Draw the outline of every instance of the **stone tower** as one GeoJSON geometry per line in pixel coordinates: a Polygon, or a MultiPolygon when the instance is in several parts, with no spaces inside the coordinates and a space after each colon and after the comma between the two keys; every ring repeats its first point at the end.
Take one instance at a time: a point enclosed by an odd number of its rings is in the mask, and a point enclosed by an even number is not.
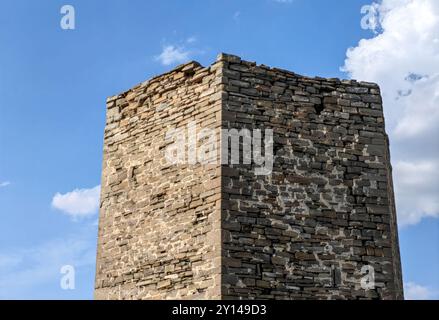
{"type": "Polygon", "coordinates": [[[388,139],[385,130],[380,90],[376,84],[345,80],[304,77],[288,71],[244,61],[236,56],[221,54],[211,66],[203,67],[196,62],[187,63],[107,100],[107,118],[105,134],[95,294],[98,299],[403,299],[400,259],[388,139]],[[255,153],[257,138],[261,138],[261,157],[265,152],[265,172],[256,172],[263,166],[255,153]],[[177,155],[182,152],[173,163],[168,155],[177,155]],[[237,152],[239,163],[231,160],[237,152]]]}

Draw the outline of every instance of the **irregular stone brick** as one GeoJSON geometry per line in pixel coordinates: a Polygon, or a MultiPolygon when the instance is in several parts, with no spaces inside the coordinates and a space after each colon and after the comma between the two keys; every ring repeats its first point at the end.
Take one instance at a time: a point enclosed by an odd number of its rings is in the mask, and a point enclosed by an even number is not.
{"type": "MultiPolygon", "coordinates": [[[[377,84],[347,80],[304,77],[288,71],[244,61],[236,56],[221,54],[215,63],[206,68],[195,62],[187,63],[120,94],[107,99],[107,120],[105,132],[95,297],[103,299],[402,299],[403,293],[388,138],[385,132],[380,92],[377,84]],[[200,127],[213,129],[216,133],[215,143],[222,144],[220,129],[254,130],[273,129],[273,168],[268,175],[255,175],[256,163],[220,164],[220,152],[214,155],[210,164],[188,163],[169,164],[164,154],[171,143],[164,139],[169,129],[185,129],[192,120],[200,127]],[[374,268],[376,283],[373,289],[361,288],[362,267],[374,268]]],[[[226,150],[227,156],[243,147],[241,143],[226,150]]],[[[186,140],[180,144],[188,151],[186,140]]]]}

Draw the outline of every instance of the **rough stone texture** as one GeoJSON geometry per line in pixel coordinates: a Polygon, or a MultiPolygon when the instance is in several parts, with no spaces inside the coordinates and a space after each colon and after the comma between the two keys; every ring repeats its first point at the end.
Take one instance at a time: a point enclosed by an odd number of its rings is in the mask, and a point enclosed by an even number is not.
{"type": "Polygon", "coordinates": [[[223,235],[222,250],[223,298],[312,299],[351,299],[372,298],[389,299],[402,298],[402,282],[387,136],[385,132],[380,92],[377,85],[336,79],[306,78],[287,71],[261,66],[225,55],[222,59],[226,96],[223,103],[222,125],[226,128],[271,128],[274,132],[274,166],[272,174],[267,176],[254,176],[254,167],[248,165],[228,166],[222,173],[222,225],[223,235]],[[366,291],[361,288],[361,268],[366,265],[374,268],[376,289],[366,291]]]}
{"type": "Polygon", "coordinates": [[[220,62],[208,68],[203,68],[197,63],[189,63],[140,85],[122,94],[107,99],[107,121],[104,140],[104,149],[95,297],[99,299],[115,299],[220,298],[220,165],[199,166],[169,165],[162,151],[166,148],[165,135],[170,128],[184,127],[192,120],[198,125],[214,128],[220,126],[221,90],[219,83],[221,68],[220,62]]]}
{"type": "Polygon", "coordinates": [[[212,66],[204,68],[195,62],[186,64],[107,100],[107,120],[105,136],[95,298],[100,299],[213,299],[403,299],[403,292],[388,140],[386,135],[379,87],[371,83],[304,77],[291,72],[243,61],[239,57],[222,54],[212,66]],[[255,164],[223,165],[219,164],[171,165],[164,159],[165,133],[171,128],[185,128],[189,121],[195,121],[200,128],[210,128],[218,131],[218,146],[225,143],[220,139],[220,129],[272,129],[274,133],[274,165],[272,175],[258,176],[254,174],[255,164]],[[373,267],[375,274],[375,288],[366,290],[361,287],[363,266],[373,267]]]}

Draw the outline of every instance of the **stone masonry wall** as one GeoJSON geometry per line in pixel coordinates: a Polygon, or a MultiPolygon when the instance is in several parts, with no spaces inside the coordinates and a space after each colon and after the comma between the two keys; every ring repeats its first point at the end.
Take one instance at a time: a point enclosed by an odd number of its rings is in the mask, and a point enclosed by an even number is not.
{"type": "MultiPolygon", "coordinates": [[[[194,62],[190,62],[107,100],[107,120],[105,132],[95,298],[100,299],[382,299],[399,299],[403,296],[397,231],[388,141],[385,129],[379,86],[370,83],[303,77],[291,72],[244,61],[236,56],[221,54],[215,63],[205,68],[194,62]],[[190,123],[196,123],[197,129],[210,128],[216,131],[218,150],[226,144],[220,133],[220,129],[272,129],[274,134],[274,165],[271,175],[255,175],[255,164],[221,165],[219,152],[216,164],[171,164],[163,156],[170,143],[165,135],[174,128],[185,130],[190,123]],[[365,290],[361,284],[365,269],[374,271],[375,287],[365,290]]],[[[182,140],[187,150],[187,140],[182,140]]]]}
{"type": "Polygon", "coordinates": [[[105,130],[98,250],[96,272],[95,299],[147,299],[220,297],[220,169],[219,165],[171,165],[166,161],[163,151],[167,144],[165,137],[167,131],[172,128],[184,128],[191,121],[202,127],[216,128],[220,127],[221,93],[218,85],[221,70],[219,62],[205,69],[194,62],[179,67],[168,73],[141,84],[122,94],[107,99],[107,122],[105,130]]]}
{"type": "Polygon", "coordinates": [[[223,298],[304,299],[402,299],[402,282],[387,135],[384,128],[384,121],[379,86],[369,83],[331,79],[301,77],[291,72],[257,65],[234,56],[221,56],[224,63],[223,78],[227,95],[223,104],[222,124],[224,128],[270,129],[274,130],[274,167],[271,175],[256,177],[254,165],[225,165],[222,170],[223,285],[222,290],[223,298]],[[375,276],[375,288],[365,291],[361,286],[361,279],[366,273],[362,266],[373,267],[375,276]]]}

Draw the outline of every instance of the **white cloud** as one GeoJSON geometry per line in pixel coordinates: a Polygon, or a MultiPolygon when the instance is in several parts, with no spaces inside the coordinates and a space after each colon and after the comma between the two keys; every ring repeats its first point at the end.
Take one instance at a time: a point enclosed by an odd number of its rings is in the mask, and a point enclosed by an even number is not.
{"type": "Polygon", "coordinates": [[[96,214],[99,207],[100,186],[95,187],[90,189],[76,189],[72,191],[65,194],[56,193],[52,200],[52,206],[57,209],[75,218],[88,216],[96,214]]]}
{"type": "Polygon", "coordinates": [[[432,129],[439,118],[439,2],[435,0],[384,0],[377,8],[380,23],[381,33],[370,39],[362,39],[357,46],[348,50],[344,68],[354,78],[377,82],[381,85],[386,105],[386,113],[391,116],[391,128],[398,137],[416,136],[432,129]]]}
{"type": "Polygon", "coordinates": [[[405,92],[410,93],[408,96],[400,98],[403,112],[400,120],[397,124],[395,131],[396,136],[400,138],[414,137],[431,133],[436,130],[437,123],[439,120],[439,65],[438,67],[438,73],[427,76],[409,85],[405,92]]]}
{"type": "Polygon", "coordinates": [[[436,299],[437,297],[436,292],[429,288],[424,286],[422,286],[412,282],[408,282],[404,287],[404,291],[405,299],[408,300],[425,300],[436,299]]]}
{"type": "Polygon", "coordinates": [[[401,226],[415,224],[425,217],[439,217],[439,167],[438,163],[426,161],[418,162],[408,162],[400,161],[394,166],[395,192],[397,194],[398,208],[398,221],[401,226]]]}
{"type": "Polygon", "coordinates": [[[283,3],[291,3],[294,1],[292,0],[273,0],[274,2],[283,3]]]}
{"type": "Polygon", "coordinates": [[[6,182],[0,182],[0,188],[3,187],[5,187],[10,185],[10,182],[8,181],[4,181],[6,182]]]}
{"type": "Polygon", "coordinates": [[[392,159],[395,166],[394,176],[399,220],[402,224],[413,224],[428,216],[439,217],[439,208],[437,199],[439,195],[438,175],[439,169],[439,143],[437,139],[439,135],[439,57],[439,0],[385,0],[373,4],[376,14],[375,36],[370,39],[362,39],[356,47],[348,49],[344,69],[352,78],[379,83],[382,90],[387,131],[389,132],[392,151],[392,159]]]}
{"type": "Polygon", "coordinates": [[[181,63],[186,62],[190,60],[191,52],[182,46],[166,45],[168,46],[163,47],[161,54],[155,57],[155,60],[160,61],[162,64],[167,66],[176,63],[181,63]]]}

